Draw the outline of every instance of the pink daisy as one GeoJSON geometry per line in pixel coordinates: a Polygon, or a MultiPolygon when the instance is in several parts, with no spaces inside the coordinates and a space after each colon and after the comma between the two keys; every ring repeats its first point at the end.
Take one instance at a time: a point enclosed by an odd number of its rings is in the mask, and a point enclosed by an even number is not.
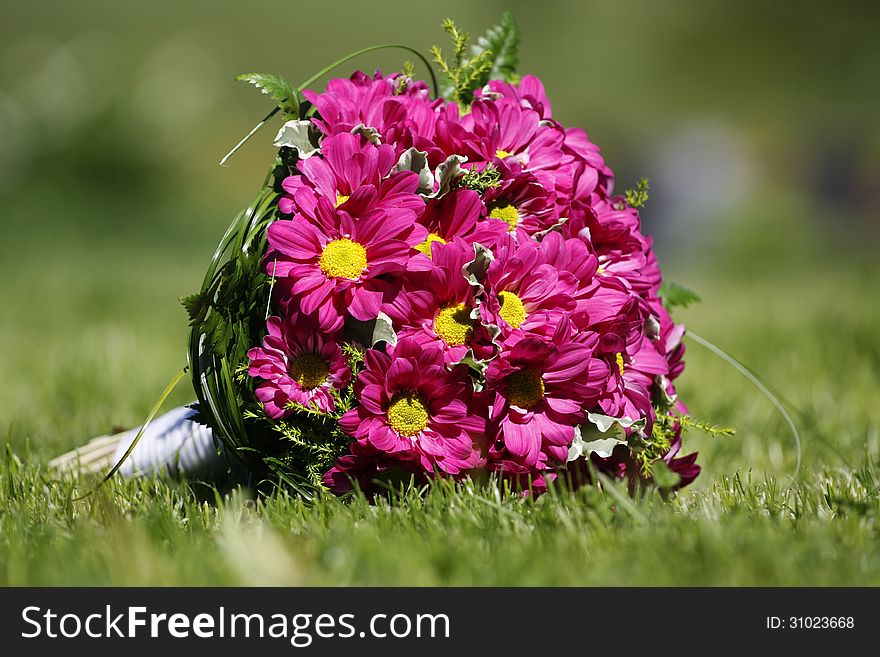
{"type": "Polygon", "coordinates": [[[569,323],[569,314],[577,308],[573,296],[579,284],[571,273],[559,270],[548,262],[538,242],[522,234],[516,237],[509,234],[496,250],[496,257],[491,263],[482,282],[485,288],[485,302],[480,307],[482,322],[500,327],[502,341],[528,333],[550,337],[560,325],[569,323]]]}
{"type": "Polygon", "coordinates": [[[643,418],[647,419],[646,431],[650,431],[653,421],[652,395],[655,381],[660,377],[668,374],[668,365],[664,355],[659,353],[655,342],[644,335],[630,356],[625,350],[606,356],[611,374],[606,383],[605,391],[599,403],[602,413],[611,417],[635,420],[643,418]]]}
{"type": "Polygon", "coordinates": [[[406,268],[415,246],[424,241],[428,231],[416,222],[412,210],[402,208],[373,210],[358,219],[338,208],[329,199],[321,197],[316,207],[317,221],[313,223],[299,214],[291,220],[278,220],[268,227],[269,252],[264,260],[267,273],[279,278],[280,293],[298,301],[304,314],[317,313],[322,327],[326,329],[339,328],[347,314],[361,321],[374,320],[383,304],[392,300],[400,285],[388,276],[402,273],[406,268]]]}
{"type": "Polygon", "coordinates": [[[549,228],[559,221],[555,192],[542,186],[534,175],[524,172],[519,164],[510,159],[499,164],[502,177],[500,185],[487,189],[483,199],[486,206],[489,218],[501,220],[507,224],[510,231],[522,230],[530,236],[549,228]]]}
{"type": "Polygon", "coordinates": [[[475,287],[464,277],[463,269],[474,257],[474,249],[459,239],[447,244],[433,243],[431,267],[428,271],[408,274],[403,292],[384,309],[392,320],[400,338],[411,338],[423,346],[432,346],[441,350],[447,363],[458,363],[471,349],[479,359],[489,359],[494,349],[490,337],[475,315],[477,304],[475,287]]]}
{"type": "Polygon", "coordinates": [[[357,72],[348,79],[342,78],[333,79],[328,82],[325,92],[320,94],[307,90],[303,95],[315,105],[319,116],[312,121],[326,135],[351,132],[353,128],[361,125],[377,130],[383,143],[391,145],[397,155],[413,145],[414,134],[427,139],[433,132],[438,115],[436,110],[442,105],[442,101],[431,99],[425,82],[402,79],[399,74],[386,77],[377,72],[372,78],[361,72],[357,72]]]}
{"type": "Polygon", "coordinates": [[[437,469],[450,474],[457,474],[484,464],[479,445],[485,431],[485,420],[475,399],[466,366],[447,368],[440,349],[423,346],[413,339],[403,338],[387,354],[374,350],[366,351],[365,366],[355,385],[355,392],[360,404],[341,418],[340,427],[362,443],[386,454],[398,456],[404,460],[416,460],[424,471],[432,472],[437,469]]]}
{"type": "Polygon", "coordinates": [[[284,215],[299,212],[314,219],[318,198],[324,197],[351,214],[358,215],[378,206],[408,208],[419,213],[424,205],[423,199],[415,193],[418,187],[418,175],[409,171],[390,174],[397,160],[393,147],[386,145],[373,145],[357,134],[339,133],[324,139],[321,146],[321,155],[311,157],[297,163],[302,175],[289,176],[283,180],[282,186],[286,194],[279,199],[279,209],[284,215]]]}
{"type": "Polygon", "coordinates": [[[463,188],[457,188],[428,203],[423,214],[418,221],[430,231],[426,241],[415,248],[431,258],[431,243],[445,244],[457,237],[469,244],[477,243],[492,249],[507,231],[507,226],[500,220],[493,218],[482,220],[483,206],[480,195],[475,191],[463,188]]]}
{"type": "Polygon", "coordinates": [[[586,418],[585,409],[594,403],[601,391],[599,386],[608,376],[608,367],[603,361],[595,359],[587,346],[569,342],[566,330],[559,330],[551,342],[534,336],[523,338],[490,363],[486,373],[487,389],[494,395],[490,418],[496,430],[496,440],[490,452],[490,463],[502,463],[508,459],[526,467],[533,467],[540,463],[565,463],[568,448],[574,437],[574,428],[586,418]]]}
{"type": "Polygon", "coordinates": [[[551,105],[541,80],[534,75],[524,75],[518,84],[512,84],[497,80],[491,80],[488,84],[486,89],[479,92],[477,97],[492,94],[498,94],[504,97],[517,100],[520,104],[537,112],[541,119],[550,119],[552,115],[551,105]]]}
{"type": "Polygon", "coordinates": [[[314,407],[325,414],[335,409],[333,391],[342,390],[349,384],[351,373],[347,360],[336,340],[336,336],[323,334],[317,330],[315,323],[308,318],[295,313],[284,319],[273,316],[267,320],[267,334],[263,340],[263,346],[252,348],[248,353],[250,364],[248,370],[249,376],[265,380],[255,389],[255,395],[262,402],[265,414],[274,419],[284,418],[294,412],[290,404],[314,407]]]}
{"type": "Polygon", "coordinates": [[[571,156],[563,152],[565,134],[558,125],[545,122],[535,110],[523,106],[515,99],[501,98],[495,101],[478,100],[473,103],[470,113],[461,118],[461,125],[476,138],[466,141],[472,152],[463,152],[473,161],[486,161],[514,159],[527,171],[550,170],[556,169],[572,160],[571,156]]]}

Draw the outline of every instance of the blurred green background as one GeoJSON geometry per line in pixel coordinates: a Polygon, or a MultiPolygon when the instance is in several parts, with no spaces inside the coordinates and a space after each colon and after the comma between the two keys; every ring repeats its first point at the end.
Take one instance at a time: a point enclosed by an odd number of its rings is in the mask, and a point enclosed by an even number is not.
{"type": "MultiPolygon", "coordinates": [[[[804,466],[854,466],[878,447],[880,360],[877,248],[880,243],[880,44],[878,3],[662,2],[296,2],[5,2],[0,10],[0,428],[13,449],[43,459],[117,426],[136,425],[185,358],[186,320],[176,298],[196,290],[208,260],[230,217],[252,198],[271,160],[274,124],[254,138],[222,169],[217,161],[271,107],[268,99],[232,77],[245,71],[277,72],[296,83],[347,51],[375,43],[446,44],[439,22],[449,15],[470,33],[480,33],[507,9],[514,11],[523,33],[520,70],[543,77],[559,121],[587,128],[626,189],[642,175],[650,177],[653,194],[642,216],[656,243],[666,277],[696,290],[705,300],[676,316],[753,367],[790,403],[804,434],[804,466]]],[[[680,391],[696,416],[739,429],[733,440],[689,435],[688,445],[701,451],[706,486],[714,475],[750,470],[789,474],[796,458],[791,438],[766,401],[725,365],[692,344],[680,391]]],[[[355,63],[362,68],[397,69],[404,55],[389,52],[367,55],[355,63]]],[[[173,396],[178,404],[193,396],[183,385],[173,396]]]]}

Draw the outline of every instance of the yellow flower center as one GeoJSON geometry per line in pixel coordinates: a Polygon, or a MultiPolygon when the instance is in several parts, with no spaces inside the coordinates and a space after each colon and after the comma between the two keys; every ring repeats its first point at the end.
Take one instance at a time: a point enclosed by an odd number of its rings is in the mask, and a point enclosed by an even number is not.
{"type": "Polygon", "coordinates": [[[347,238],[343,238],[330,242],[325,246],[319,259],[319,265],[322,271],[329,277],[342,277],[354,280],[359,277],[367,265],[366,249],[361,245],[347,238]]]}
{"type": "Polygon", "coordinates": [[[545,389],[543,380],[539,372],[531,369],[524,369],[511,374],[509,378],[507,399],[510,404],[528,410],[532,408],[544,398],[545,389]]]}
{"type": "Polygon", "coordinates": [[[414,247],[417,250],[425,254],[430,258],[432,257],[431,252],[431,244],[435,242],[446,245],[447,241],[437,234],[432,232],[427,237],[425,241],[414,247]]]}
{"type": "Polygon", "coordinates": [[[505,150],[499,149],[497,149],[495,154],[497,158],[502,159],[502,160],[508,157],[513,154],[505,150]]]}
{"type": "Polygon", "coordinates": [[[309,390],[317,387],[326,381],[329,371],[328,363],[318,354],[314,353],[306,353],[295,358],[289,365],[289,375],[303,388],[309,390]]]}
{"type": "Polygon", "coordinates": [[[514,230],[518,224],[519,220],[519,214],[517,208],[514,206],[509,204],[502,206],[497,206],[490,208],[489,217],[492,218],[498,219],[507,223],[510,231],[514,230]]]}
{"type": "Polygon", "coordinates": [[[348,195],[344,195],[337,193],[336,206],[337,207],[349,200],[350,196],[348,195]]]}
{"type": "Polygon", "coordinates": [[[434,330],[440,338],[444,340],[449,346],[460,346],[466,344],[473,330],[473,321],[470,317],[470,309],[463,304],[459,304],[441,309],[434,320],[434,330]]]}
{"type": "Polygon", "coordinates": [[[499,314],[502,319],[514,329],[518,328],[526,319],[527,313],[523,304],[519,297],[512,292],[506,291],[501,291],[498,296],[501,303],[499,314]]]}
{"type": "Polygon", "coordinates": [[[423,400],[415,393],[409,392],[395,395],[387,411],[387,420],[390,427],[400,435],[408,437],[419,433],[427,427],[429,416],[423,400]]]}
{"type": "Polygon", "coordinates": [[[621,377],[624,373],[624,359],[622,353],[618,352],[615,357],[619,370],[621,377]]]}

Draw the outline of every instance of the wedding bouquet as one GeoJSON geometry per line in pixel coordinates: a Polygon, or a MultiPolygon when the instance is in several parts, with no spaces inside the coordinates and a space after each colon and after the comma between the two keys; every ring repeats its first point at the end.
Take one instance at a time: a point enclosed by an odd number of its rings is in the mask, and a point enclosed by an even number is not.
{"type": "Polygon", "coordinates": [[[448,83],[441,94],[415,78],[411,63],[391,75],[362,73],[329,81],[323,92],[296,89],[276,76],[253,74],[241,76],[272,96],[286,119],[274,140],[278,156],[256,200],[232,222],[214,257],[200,292],[183,300],[191,316],[190,365],[201,414],[230,453],[256,472],[276,477],[301,491],[323,485],[338,493],[396,477],[469,476],[490,472],[521,489],[539,492],[557,477],[580,484],[598,475],[648,482],[663,470],[663,486],[674,488],[691,482],[699,472],[695,454],[679,457],[684,413],[673,383],[683,369],[683,327],[672,322],[661,292],[661,276],[650,239],[641,232],[639,208],[647,199],[647,181],[622,195],[614,194],[614,174],[583,130],[559,124],[539,78],[515,74],[518,33],[511,17],[473,43],[448,20],[444,26],[454,42],[451,57],[434,48],[434,60],[448,83]]]}

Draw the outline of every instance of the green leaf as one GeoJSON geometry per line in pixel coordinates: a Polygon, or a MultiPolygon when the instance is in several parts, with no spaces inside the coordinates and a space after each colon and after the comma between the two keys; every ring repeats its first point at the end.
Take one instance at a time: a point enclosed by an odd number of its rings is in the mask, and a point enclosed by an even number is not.
{"type": "Polygon", "coordinates": [[[658,460],[653,465],[651,471],[652,478],[656,486],[662,490],[670,490],[677,486],[681,481],[681,477],[676,473],[672,471],[664,461],[658,460]]]}
{"type": "Polygon", "coordinates": [[[476,58],[483,52],[491,52],[491,68],[482,75],[480,87],[484,85],[491,79],[498,79],[510,82],[515,79],[518,62],[518,47],[520,39],[520,32],[511,12],[504,12],[499,24],[491,28],[471,46],[471,55],[476,58]]]}
{"type": "Polygon", "coordinates": [[[206,298],[202,294],[200,291],[180,298],[180,302],[185,308],[191,323],[197,321],[202,315],[203,311],[207,308],[209,304],[206,298]]]}
{"type": "Polygon", "coordinates": [[[287,114],[297,116],[299,111],[299,95],[295,88],[278,75],[261,73],[248,73],[237,76],[235,80],[247,82],[255,86],[263,93],[273,98],[281,109],[287,114]]]}
{"type": "Polygon", "coordinates": [[[660,291],[660,295],[667,309],[675,307],[686,307],[701,300],[700,296],[691,290],[675,283],[669,282],[664,282],[661,286],[660,291]]]}

